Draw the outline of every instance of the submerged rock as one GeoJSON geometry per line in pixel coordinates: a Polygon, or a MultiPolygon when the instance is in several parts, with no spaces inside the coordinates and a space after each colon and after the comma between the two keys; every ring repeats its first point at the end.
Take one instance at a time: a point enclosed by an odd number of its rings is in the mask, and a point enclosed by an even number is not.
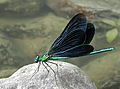
{"type": "Polygon", "coordinates": [[[1,15],[5,16],[3,15],[13,16],[11,15],[20,16],[32,16],[38,14],[40,14],[41,10],[41,9],[44,5],[44,4],[43,0],[1,0],[0,3],[0,14],[1,12],[0,16],[1,15]]]}
{"type": "Polygon", "coordinates": [[[11,43],[9,39],[8,41],[8,38],[2,34],[2,31],[0,34],[0,65],[3,64],[10,64],[10,66],[13,62],[11,60],[11,62],[7,60],[12,57],[9,55],[11,47],[11,43]]]}
{"type": "Polygon", "coordinates": [[[6,78],[0,79],[0,89],[96,89],[95,85],[91,82],[91,81],[86,75],[83,71],[76,66],[68,63],[57,61],[50,61],[58,64],[58,70],[57,67],[55,64],[52,64],[48,63],[50,66],[49,68],[46,64],[43,64],[48,67],[47,68],[47,69],[41,64],[41,65],[38,72],[33,76],[34,73],[38,66],[38,64],[32,64],[25,66],[21,68],[16,72],[8,78],[6,78]],[[55,73],[50,69],[50,67],[52,68],[55,72],[55,73]],[[48,69],[49,71],[49,75],[47,70],[48,69]]]}
{"type": "Polygon", "coordinates": [[[94,12],[99,11],[110,10],[114,12],[120,13],[120,1],[118,0],[98,0],[100,1],[94,0],[68,0],[71,1],[75,4],[85,8],[91,11],[96,11],[94,12]]]}
{"type": "Polygon", "coordinates": [[[69,0],[46,0],[46,5],[51,9],[58,15],[65,16],[63,17],[72,16],[77,13],[82,13],[86,14],[89,12],[85,10],[84,7],[79,6],[75,4],[69,0]]]}
{"type": "Polygon", "coordinates": [[[67,15],[70,14],[70,15],[80,12],[85,13],[83,12],[91,13],[95,13],[101,11],[105,12],[107,11],[111,11],[112,14],[112,12],[116,13],[120,13],[120,4],[119,0],[98,0],[100,1],[94,0],[46,0],[46,5],[47,3],[48,7],[55,11],[55,13],[62,15],[61,14],[67,13],[67,15]]]}

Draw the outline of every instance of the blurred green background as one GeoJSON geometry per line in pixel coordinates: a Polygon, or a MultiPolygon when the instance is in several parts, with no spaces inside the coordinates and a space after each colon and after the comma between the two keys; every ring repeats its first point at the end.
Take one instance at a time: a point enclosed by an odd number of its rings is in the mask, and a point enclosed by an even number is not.
{"type": "Polygon", "coordinates": [[[44,54],[45,52],[49,50],[50,47],[54,41],[60,34],[70,19],[72,17],[76,14],[79,13],[83,13],[87,16],[88,22],[92,22],[95,26],[96,30],[96,33],[93,40],[91,44],[95,47],[96,51],[98,49],[110,47],[115,47],[115,50],[108,52],[94,55],[64,60],[60,60],[63,61],[69,62],[78,66],[88,75],[98,88],[99,89],[120,89],[120,34],[120,4],[119,0],[0,0],[0,78],[8,77],[18,69],[23,66],[27,64],[33,63],[34,57],[39,54],[40,55],[44,54]]]}

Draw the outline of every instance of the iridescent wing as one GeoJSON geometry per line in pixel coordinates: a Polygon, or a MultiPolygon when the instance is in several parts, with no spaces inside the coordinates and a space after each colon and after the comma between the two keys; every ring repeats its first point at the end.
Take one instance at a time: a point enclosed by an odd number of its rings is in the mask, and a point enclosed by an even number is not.
{"type": "Polygon", "coordinates": [[[60,56],[61,58],[61,59],[65,59],[65,57],[68,58],[77,57],[87,55],[95,49],[90,45],[78,45],[80,46],[76,46],[71,48],[64,51],[61,51],[57,53],[52,54],[51,56],[54,60],[56,58],[57,60],[60,56]],[[57,59],[57,57],[58,57],[58,58],[57,59]],[[62,58],[62,57],[63,57],[64,58],[62,58]]]}
{"type": "Polygon", "coordinates": [[[95,33],[95,28],[93,24],[91,23],[87,23],[86,38],[86,39],[84,43],[85,44],[90,44],[90,43],[92,40],[95,33]]]}
{"type": "Polygon", "coordinates": [[[63,38],[64,38],[70,33],[76,30],[81,30],[85,32],[86,32],[86,29],[87,23],[85,15],[78,13],[80,14],[75,15],[69,22],[61,34],[55,41],[52,45],[51,48],[51,49],[57,46],[58,44],[59,46],[59,44],[63,38]]]}
{"type": "Polygon", "coordinates": [[[74,57],[78,57],[81,56],[86,55],[93,51],[94,48],[90,45],[89,45],[91,41],[93,38],[95,31],[94,25],[91,23],[87,23],[86,18],[83,14],[77,14],[77,15],[73,17],[67,25],[64,30],[61,34],[55,41],[48,52],[48,55],[50,55],[52,59],[62,59],[74,57]]]}
{"type": "Polygon", "coordinates": [[[67,25],[64,30],[61,34],[55,41],[51,47],[48,53],[50,55],[57,52],[62,51],[63,51],[77,45],[83,44],[83,43],[85,40],[85,35],[87,24],[86,17],[82,14],[78,14],[74,16],[67,25]]]}
{"type": "Polygon", "coordinates": [[[62,51],[64,51],[73,47],[79,45],[83,44],[85,41],[85,33],[84,32],[80,30],[75,30],[77,31],[74,31],[69,34],[58,43],[60,44],[49,50],[51,51],[48,52],[48,56],[49,55],[62,51]]]}
{"type": "Polygon", "coordinates": [[[52,48],[48,53],[50,55],[54,53],[61,52],[59,51],[64,51],[73,47],[84,44],[89,44],[93,38],[93,37],[95,33],[95,29],[93,24],[92,23],[88,23],[87,25],[87,29],[86,32],[85,32],[81,30],[76,29],[76,30],[73,31],[66,35],[66,37],[62,39],[59,43],[59,45],[56,45],[58,46],[52,48]]]}

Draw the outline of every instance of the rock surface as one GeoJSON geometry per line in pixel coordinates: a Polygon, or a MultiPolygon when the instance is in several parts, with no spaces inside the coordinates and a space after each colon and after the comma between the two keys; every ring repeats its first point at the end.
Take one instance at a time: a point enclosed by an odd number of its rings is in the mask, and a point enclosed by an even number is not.
{"type": "Polygon", "coordinates": [[[95,85],[91,82],[91,80],[87,77],[85,73],[76,66],[68,63],[57,61],[50,61],[58,64],[58,70],[57,72],[57,68],[55,64],[52,64],[48,63],[53,69],[55,72],[55,73],[46,65],[49,71],[49,74],[43,65],[43,63],[40,67],[38,72],[31,78],[31,77],[34,73],[37,68],[38,64],[37,63],[33,64],[27,65],[21,68],[16,72],[8,78],[6,78],[0,79],[0,89],[96,89],[95,85]],[[48,76],[46,75],[48,74],[48,76]],[[55,75],[56,73],[56,77],[55,75]]]}

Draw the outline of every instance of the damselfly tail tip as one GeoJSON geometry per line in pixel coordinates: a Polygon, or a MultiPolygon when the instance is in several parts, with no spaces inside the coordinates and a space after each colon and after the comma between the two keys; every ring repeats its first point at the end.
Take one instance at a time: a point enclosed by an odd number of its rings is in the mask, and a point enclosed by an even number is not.
{"type": "Polygon", "coordinates": [[[110,51],[114,50],[116,48],[111,47],[107,49],[111,50],[110,51]]]}
{"type": "Polygon", "coordinates": [[[116,48],[111,47],[110,48],[106,48],[99,50],[94,51],[90,53],[90,55],[100,53],[110,51],[114,50],[116,48]]]}

